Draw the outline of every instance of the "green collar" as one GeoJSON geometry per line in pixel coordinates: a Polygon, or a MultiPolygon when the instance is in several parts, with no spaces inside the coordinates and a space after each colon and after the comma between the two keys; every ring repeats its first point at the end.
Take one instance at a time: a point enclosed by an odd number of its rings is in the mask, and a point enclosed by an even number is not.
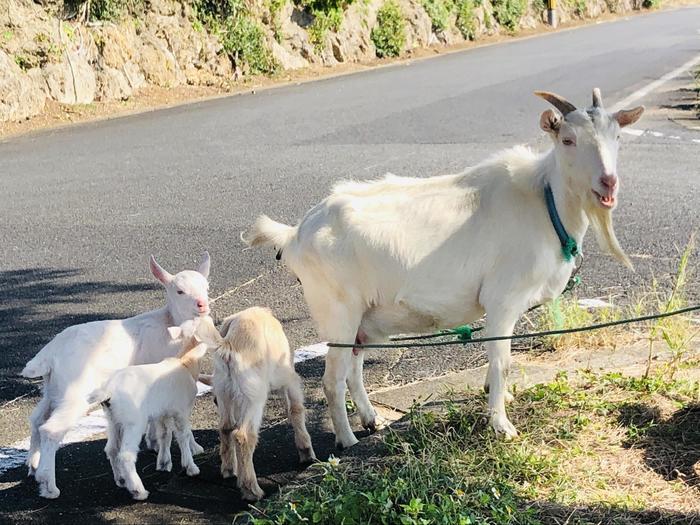
{"type": "Polygon", "coordinates": [[[565,261],[569,262],[579,254],[579,249],[576,240],[568,234],[560,218],[556,208],[552,191],[548,183],[544,185],[544,195],[550,219],[561,244],[562,252],[565,261]]]}

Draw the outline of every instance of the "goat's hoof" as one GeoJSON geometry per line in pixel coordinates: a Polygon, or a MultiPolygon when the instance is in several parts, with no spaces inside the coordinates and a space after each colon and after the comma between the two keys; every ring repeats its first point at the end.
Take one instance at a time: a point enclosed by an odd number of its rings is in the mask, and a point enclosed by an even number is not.
{"type": "Polygon", "coordinates": [[[37,469],[32,466],[30,465],[29,464],[28,469],[27,477],[31,477],[35,475],[37,469]]]}
{"type": "Polygon", "coordinates": [[[351,433],[346,439],[342,439],[336,438],[336,448],[340,451],[342,451],[353,446],[360,441],[351,433]]]}
{"type": "Polygon", "coordinates": [[[172,462],[173,461],[169,460],[167,461],[163,461],[158,464],[156,468],[157,471],[171,472],[172,468],[172,462]]]}
{"type": "Polygon", "coordinates": [[[514,398],[513,394],[507,391],[505,393],[505,403],[511,403],[514,399],[514,398]]]}
{"type": "Polygon", "coordinates": [[[190,445],[190,448],[192,455],[198,455],[203,453],[204,452],[204,448],[198,444],[194,443],[190,445]]]}
{"type": "Polygon", "coordinates": [[[130,492],[133,499],[136,500],[142,501],[147,499],[149,495],[149,492],[145,490],[132,490],[130,492]]]}
{"type": "Polygon", "coordinates": [[[318,461],[312,448],[310,446],[306,448],[302,448],[298,449],[299,457],[299,462],[301,466],[307,466],[318,461]]]}
{"type": "Polygon", "coordinates": [[[241,487],[240,489],[242,493],[242,499],[249,502],[254,502],[259,500],[264,497],[265,493],[259,486],[254,486],[249,488],[247,487],[241,487]]]}
{"type": "Polygon", "coordinates": [[[48,499],[57,499],[60,495],[60,490],[56,487],[49,487],[42,483],[40,487],[40,497],[48,499]]]}
{"type": "Polygon", "coordinates": [[[186,474],[191,477],[196,476],[200,474],[200,470],[196,465],[192,465],[186,468],[186,474]]]}
{"type": "Polygon", "coordinates": [[[507,440],[517,437],[518,433],[514,426],[508,419],[505,415],[501,416],[493,416],[491,419],[491,425],[497,435],[503,436],[507,440]]]}
{"type": "Polygon", "coordinates": [[[221,473],[222,477],[226,479],[230,478],[235,477],[235,470],[232,468],[226,468],[222,467],[221,469],[221,473]]]}

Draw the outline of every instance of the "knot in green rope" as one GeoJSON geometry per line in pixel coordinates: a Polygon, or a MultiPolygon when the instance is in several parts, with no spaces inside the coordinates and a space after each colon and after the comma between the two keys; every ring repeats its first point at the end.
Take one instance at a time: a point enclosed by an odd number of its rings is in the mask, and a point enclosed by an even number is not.
{"type": "Polygon", "coordinates": [[[570,292],[572,290],[581,283],[581,278],[578,276],[574,276],[569,279],[569,280],[562,294],[570,292]]]}
{"type": "Polygon", "coordinates": [[[569,236],[566,240],[565,244],[562,245],[562,251],[565,261],[569,262],[578,255],[578,248],[576,240],[569,236]]]}
{"type": "Polygon", "coordinates": [[[474,328],[469,325],[465,324],[449,330],[446,330],[445,333],[455,335],[457,335],[459,341],[468,341],[472,339],[473,333],[478,331],[482,329],[483,327],[474,328]]]}

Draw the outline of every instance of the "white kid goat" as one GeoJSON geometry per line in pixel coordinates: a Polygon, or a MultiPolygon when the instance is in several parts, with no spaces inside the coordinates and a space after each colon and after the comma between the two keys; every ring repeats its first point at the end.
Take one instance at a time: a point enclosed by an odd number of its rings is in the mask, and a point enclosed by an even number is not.
{"type": "Polygon", "coordinates": [[[202,332],[202,341],[218,348],[214,356],[214,373],[211,382],[220,418],[220,443],[221,471],[224,478],[235,476],[244,499],[251,501],[259,500],[264,494],[257,481],[253,463],[253,454],[257,444],[259,430],[270,390],[282,390],[286,400],[289,421],[293,427],[296,446],[302,465],[316,460],[305,422],[305,411],[301,380],[294,370],[294,357],[281,325],[267,308],[252,307],[226,318],[221,327],[221,334],[213,332],[208,340],[202,332]]]}
{"type": "MultiPolygon", "coordinates": [[[[611,214],[616,205],[619,186],[617,163],[620,128],[638,121],[644,107],[610,113],[603,108],[599,89],[594,89],[592,107],[579,110],[558,95],[536,92],[560,111],[546,110],[540,117],[540,128],[549,134],[554,146],[542,154],[521,146],[504,151],[461,174],[420,179],[391,176],[373,182],[348,182],[337,185],[330,196],[308,212],[298,226],[291,227],[262,216],[241,238],[250,245],[271,245],[302,284],[305,297],[322,339],[332,342],[359,343],[384,342],[391,334],[428,332],[472,322],[486,314],[486,336],[510,336],[520,315],[531,306],[557,297],[565,288],[589,223],[593,226],[601,246],[626,265],[632,267],[614,235],[611,214]]],[[[323,383],[339,448],[356,444],[344,404],[346,382],[365,428],[375,429],[375,412],[367,396],[362,380],[363,352],[329,348],[323,383]]],[[[489,366],[486,379],[491,423],[496,432],[511,436],[518,434],[506,415],[506,378],[510,363],[510,340],[487,343],[489,366]]]]}
{"type": "Polygon", "coordinates": [[[172,467],[170,450],[173,428],[181,453],[181,463],[188,476],[196,476],[200,472],[193,459],[189,444],[191,412],[197,392],[196,384],[200,369],[200,362],[209,348],[200,338],[199,333],[211,331],[218,333],[210,317],[206,316],[185,322],[181,326],[168,328],[173,340],[183,342],[184,346],[178,357],[169,357],[157,363],[129,366],[115,372],[104,386],[91,394],[88,399],[90,403],[102,403],[108,422],[108,438],[105,451],[112,467],[115,482],[118,486],[127,488],[135,500],[145,500],[149,495],[137,473],[135,466],[141,439],[149,423],[157,430],[158,454],[155,470],[170,471],[172,467]]]}
{"type": "MultiPolygon", "coordinates": [[[[206,251],[197,271],[182,271],[174,276],[164,270],[152,256],[150,262],[151,273],[165,286],[167,299],[165,307],[127,319],[98,321],[68,327],[51,340],[24,368],[22,375],[29,378],[43,377],[43,396],[30,417],[31,429],[30,447],[27,459],[30,475],[34,475],[40,486],[40,496],[47,498],[57,498],[60,494],[55,478],[55,454],[64,436],[89,409],[88,395],[103,385],[115,371],[130,365],[158,362],[165,358],[178,355],[183,343],[171,340],[167,328],[209,313],[208,284],[210,259],[206,251]]],[[[191,439],[191,446],[197,454],[203,450],[191,439]]]]}

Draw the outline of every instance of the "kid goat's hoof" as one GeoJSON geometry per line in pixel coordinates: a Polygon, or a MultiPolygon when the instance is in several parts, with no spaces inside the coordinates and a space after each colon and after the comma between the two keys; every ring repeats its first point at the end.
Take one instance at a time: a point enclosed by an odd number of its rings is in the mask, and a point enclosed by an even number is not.
{"type": "Polygon", "coordinates": [[[196,476],[200,474],[200,469],[195,465],[193,465],[186,468],[186,474],[191,477],[196,476]]]}
{"type": "Polygon", "coordinates": [[[260,487],[254,487],[250,488],[242,487],[240,488],[242,495],[242,499],[249,502],[254,502],[259,500],[264,497],[265,493],[260,487]]]}
{"type": "Polygon", "coordinates": [[[159,462],[155,469],[158,471],[171,472],[172,468],[172,462],[173,461],[170,460],[166,461],[159,462]]]}
{"type": "Polygon", "coordinates": [[[46,487],[43,483],[40,489],[40,497],[48,499],[57,499],[60,495],[60,491],[57,487],[52,488],[46,487]]]}
{"type": "Polygon", "coordinates": [[[500,417],[496,416],[491,418],[491,425],[497,435],[502,436],[507,440],[517,437],[518,433],[515,428],[505,415],[500,417]]]}

